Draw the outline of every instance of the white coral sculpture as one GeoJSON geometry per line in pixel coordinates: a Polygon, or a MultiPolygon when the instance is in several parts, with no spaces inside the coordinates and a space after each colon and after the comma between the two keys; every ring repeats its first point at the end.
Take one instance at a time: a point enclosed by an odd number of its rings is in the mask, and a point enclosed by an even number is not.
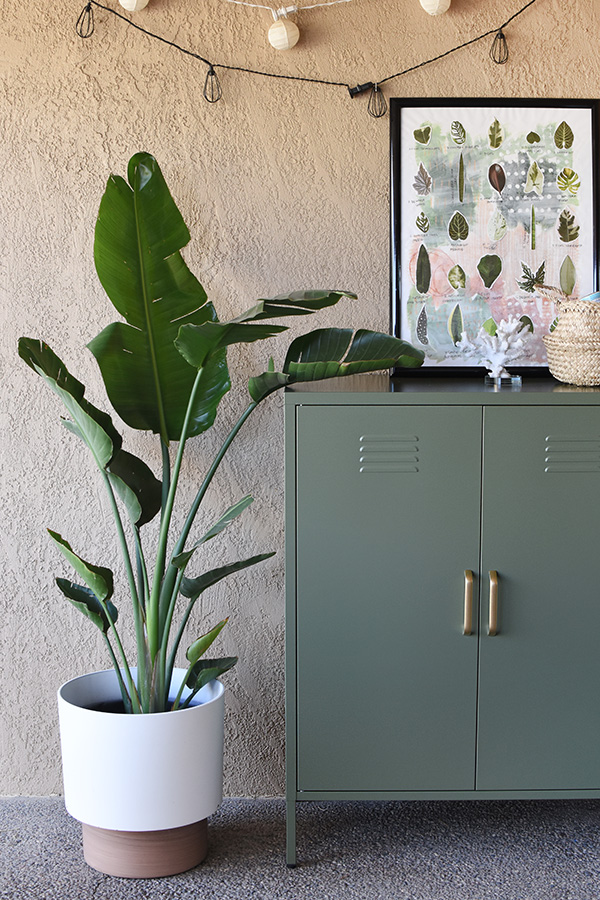
{"type": "Polygon", "coordinates": [[[479,365],[485,365],[491,378],[510,377],[505,366],[522,358],[526,355],[527,349],[526,345],[533,332],[533,324],[530,318],[526,316],[518,318],[511,316],[497,323],[492,319],[488,319],[482,326],[474,339],[470,340],[464,330],[461,335],[461,339],[456,345],[466,356],[477,357],[479,365]]]}

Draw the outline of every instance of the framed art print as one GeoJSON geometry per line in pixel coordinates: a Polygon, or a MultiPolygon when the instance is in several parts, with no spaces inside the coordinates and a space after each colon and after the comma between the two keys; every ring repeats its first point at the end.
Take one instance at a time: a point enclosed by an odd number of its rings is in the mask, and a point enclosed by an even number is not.
{"type": "Polygon", "coordinates": [[[426,360],[420,374],[481,374],[469,350],[481,329],[489,331],[519,320],[532,334],[511,372],[535,374],[548,372],[542,335],[548,333],[557,313],[551,290],[541,294],[536,285],[552,286],[576,300],[597,290],[596,218],[596,154],[597,102],[583,100],[391,99],[391,267],[393,332],[424,351],[426,360]]]}

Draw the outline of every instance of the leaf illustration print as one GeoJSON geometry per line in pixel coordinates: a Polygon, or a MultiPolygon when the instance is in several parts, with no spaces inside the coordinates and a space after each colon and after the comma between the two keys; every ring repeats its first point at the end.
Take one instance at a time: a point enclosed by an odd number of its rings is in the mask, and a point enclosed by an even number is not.
{"type": "Polygon", "coordinates": [[[464,144],[466,139],[466,132],[464,126],[458,121],[456,120],[451,123],[451,134],[452,138],[456,144],[460,146],[464,144]]]}
{"type": "Polygon", "coordinates": [[[453,241],[466,240],[469,233],[469,228],[467,220],[460,212],[456,211],[449,222],[448,229],[449,236],[453,241]]]}
{"type": "Polygon", "coordinates": [[[432,181],[431,177],[421,162],[413,184],[413,188],[419,196],[426,196],[431,192],[432,181]]]}
{"type": "Polygon", "coordinates": [[[574,135],[572,130],[566,121],[563,121],[557,128],[554,135],[554,143],[558,149],[569,149],[572,147],[574,140],[574,135]]]}
{"type": "Polygon", "coordinates": [[[544,183],[544,173],[539,167],[536,161],[533,161],[528,170],[524,193],[528,193],[535,191],[540,196],[542,195],[544,183]]]}
{"type": "Polygon", "coordinates": [[[488,236],[492,242],[498,242],[504,237],[507,231],[507,221],[501,212],[497,208],[492,215],[488,223],[488,236]]]}
{"type": "Polygon", "coordinates": [[[428,338],[428,325],[427,314],[425,305],[423,305],[418,317],[416,325],[416,334],[417,338],[421,344],[426,345],[429,343],[428,338]]]}
{"type": "Polygon", "coordinates": [[[431,126],[422,126],[421,128],[414,130],[413,133],[416,141],[424,145],[428,144],[431,136],[431,126]]]}
{"type": "Polygon", "coordinates": [[[488,132],[489,144],[492,149],[496,149],[500,147],[504,137],[503,130],[498,120],[495,118],[488,132]]]}
{"type": "Polygon", "coordinates": [[[430,223],[428,218],[422,210],[415,222],[417,227],[422,233],[426,233],[429,231],[430,223]]]}
{"type": "Polygon", "coordinates": [[[571,257],[567,254],[560,268],[560,288],[567,296],[573,293],[576,281],[576,269],[571,257]]]}
{"type": "Polygon", "coordinates": [[[572,169],[568,167],[564,167],[557,177],[557,185],[559,189],[564,192],[568,192],[572,195],[576,195],[581,185],[578,174],[572,169]]]}
{"type": "Polygon", "coordinates": [[[448,273],[448,280],[451,286],[456,290],[466,287],[466,274],[462,267],[458,264],[454,265],[448,273]]]}
{"type": "Polygon", "coordinates": [[[560,214],[557,228],[560,239],[564,242],[571,242],[576,240],[579,234],[580,227],[576,224],[574,215],[569,209],[565,208],[560,214]]]}
{"type": "Polygon", "coordinates": [[[428,251],[423,243],[419,249],[416,267],[416,288],[419,293],[424,294],[428,292],[431,280],[431,266],[428,251]]]}
{"type": "Polygon", "coordinates": [[[457,302],[450,315],[448,321],[448,331],[454,345],[460,342],[464,330],[463,315],[459,304],[457,302]]]}

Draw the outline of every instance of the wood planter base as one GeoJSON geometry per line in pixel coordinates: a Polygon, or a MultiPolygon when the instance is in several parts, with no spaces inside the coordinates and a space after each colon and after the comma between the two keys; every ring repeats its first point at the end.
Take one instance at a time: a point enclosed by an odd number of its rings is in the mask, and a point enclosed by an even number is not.
{"type": "Polygon", "coordinates": [[[85,861],[93,868],[108,875],[126,878],[152,878],[173,875],[195,867],[204,860],[207,854],[207,818],[189,825],[160,831],[132,832],[111,830],[83,824],[83,845],[85,861]]]}

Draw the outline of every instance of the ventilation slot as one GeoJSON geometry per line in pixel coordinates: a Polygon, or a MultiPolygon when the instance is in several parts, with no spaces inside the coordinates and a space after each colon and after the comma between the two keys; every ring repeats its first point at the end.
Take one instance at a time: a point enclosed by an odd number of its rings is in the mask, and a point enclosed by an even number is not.
{"type": "Polygon", "coordinates": [[[551,474],[568,473],[585,473],[600,472],[600,436],[596,435],[550,435],[546,437],[544,451],[544,471],[551,474]]]}
{"type": "Polygon", "coordinates": [[[361,436],[359,440],[359,470],[360,474],[387,473],[415,473],[419,471],[419,444],[418,437],[414,435],[397,435],[375,434],[361,436]]]}

